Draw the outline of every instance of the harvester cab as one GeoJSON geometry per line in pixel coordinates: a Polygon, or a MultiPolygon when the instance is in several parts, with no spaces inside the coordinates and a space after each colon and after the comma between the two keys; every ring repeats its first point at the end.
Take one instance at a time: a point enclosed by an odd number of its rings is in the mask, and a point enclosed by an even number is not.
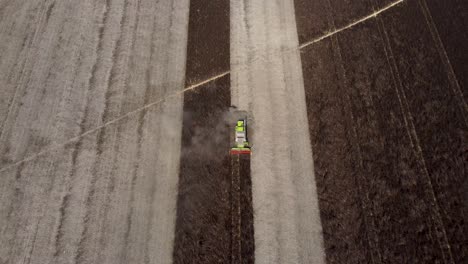
{"type": "Polygon", "coordinates": [[[234,147],[232,147],[230,153],[234,155],[237,154],[251,154],[251,150],[249,144],[247,136],[247,119],[239,119],[236,124],[235,129],[235,140],[234,147]]]}

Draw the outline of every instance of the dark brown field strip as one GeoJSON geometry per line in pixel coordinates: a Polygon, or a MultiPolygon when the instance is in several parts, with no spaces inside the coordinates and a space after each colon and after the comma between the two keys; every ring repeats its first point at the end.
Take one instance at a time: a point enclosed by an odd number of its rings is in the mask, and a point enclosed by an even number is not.
{"type": "Polygon", "coordinates": [[[453,0],[449,1],[429,0],[419,0],[423,5],[426,1],[430,14],[430,19],[432,19],[442,42],[445,50],[461,87],[465,100],[468,100],[468,71],[467,67],[468,59],[468,3],[464,0],[453,0]]]}
{"type": "Polygon", "coordinates": [[[252,185],[250,169],[250,156],[245,155],[241,155],[239,160],[240,162],[239,168],[240,174],[240,208],[241,216],[240,214],[241,230],[241,251],[240,255],[242,264],[254,264],[254,249],[255,251],[254,236],[253,211],[252,202],[252,185]]]}
{"type": "Polygon", "coordinates": [[[321,0],[317,1],[299,0],[294,1],[295,7],[297,28],[300,45],[329,33],[336,29],[341,28],[356,22],[356,21],[392,4],[397,2],[397,0],[381,0],[374,9],[369,1],[370,0],[349,1],[337,0],[321,0]]]}
{"type": "Polygon", "coordinates": [[[295,0],[294,2],[295,6],[296,20],[298,34],[299,40],[299,45],[326,34],[328,32],[332,31],[332,26],[328,18],[329,14],[329,7],[326,1],[322,0],[318,1],[300,0],[295,0]]]}
{"type": "Polygon", "coordinates": [[[418,149],[425,162],[426,173],[432,184],[436,204],[439,208],[455,263],[465,263],[468,258],[468,204],[465,199],[467,175],[466,170],[466,143],[468,138],[466,122],[464,118],[466,114],[453,88],[436,44],[431,34],[429,27],[414,26],[410,21],[422,21],[417,24],[422,25],[425,20],[422,10],[416,1],[408,1],[406,6],[392,10],[382,16],[383,21],[388,35],[389,43],[395,63],[395,67],[399,74],[399,78],[402,94],[406,99],[408,112],[411,118],[410,122],[414,125],[415,131],[419,145],[418,149]],[[402,24],[401,21],[409,21],[402,24]]]}
{"type": "Polygon", "coordinates": [[[186,93],[184,100],[184,114],[179,186],[174,254],[174,263],[229,263],[231,252],[231,212],[230,191],[231,181],[229,149],[230,145],[230,134],[229,125],[224,121],[230,105],[229,75],[204,85],[195,91],[186,93]]]}
{"type": "Polygon", "coordinates": [[[205,0],[192,0],[190,3],[189,30],[187,52],[186,77],[186,86],[192,85],[229,70],[230,59],[230,55],[229,38],[230,40],[229,0],[219,0],[215,1],[205,0]]]}
{"type": "Polygon", "coordinates": [[[253,219],[252,196],[252,187],[250,169],[250,155],[231,155],[231,172],[232,176],[231,181],[231,217],[232,229],[231,264],[254,264],[254,240],[253,219]]]}
{"type": "Polygon", "coordinates": [[[241,192],[240,177],[241,179],[240,170],[240,155],[231,155],[230,159],[231,182],[231,186],[230,190],[231,196],[230,198],[231,202],[231,264],[238,264],[242,263],[242,257],[241,250],[242,246],[241,237],[241,228],[242,224],[241,219],[241,192]]]}
{"type": "Polygon", "coordinates": [[[439,260],[449,261],[451,259],[439,248],[448,246],[445,238],[440,231],[443,227],[438,212],[433,207],[430,183],[424,173],[424,169],[420,166],[421,158],[412,147],[412,140],[405,122],[405,115],[400,106],[400,99],[385,49],[385,45],[376,20],[370,20],[351,31],[347,31],[337,37],[341,48],[342,60],[346,78],[345,83],[354,120],[357,144],[359,151],[361,167],[360,178],[364,199],[369,204],[366,211],[372,231],[369,238],[374,241],[379,251],[375,250],[373,257],[385,263],[432,262],[439,260]]]}
{"type": "Polygon", "coordinates": [[[347,89],[339,82],[343,77],[339,71],[339,65],[334,62],[340,60],[335,50],[336,44],[332,43],[330,38],[304,49],[302,56],[302,61],[310,131],[315,171],[327,261],[331,263],[369,263],[371,259],[365,219],[361,203],[361,190],[357,176],[357,163],[355,158],[357,154],[353,146],[353,130],[349,106],[343,104],[346,100],[342,93],[347,89]]]}
{"type": "MultiPolygon", "coordinates": [[[[327,259],[331,263],[425,263],[448,262],[463,263],[466,259],[466,210],[462,196],[466,176],[463,170],[463,144],[466,140],[466,125],[463,118],[462,107],[453,92],[447,71],[420,10],[414,1],[391,9],[382,14],[382,20],[372,19],[303,49],[302,59],[311,135],[327,259]]],[[[344,26],[343,22],[352,22],[354,16],[362,16],[362,10],[377,10],[391,1],[377,1],[373,7],[367,1],[359,1],[343,9],[341,1],[329,1],[318,1],[312,3],[296,0],[298,32],[302,43],[316,37],[322,29],[344,26]],[[315,13],[310,20],[305,13],[309,11],[315,13]],[[318,22],[319,31],[312,23],[318,22]]]]}

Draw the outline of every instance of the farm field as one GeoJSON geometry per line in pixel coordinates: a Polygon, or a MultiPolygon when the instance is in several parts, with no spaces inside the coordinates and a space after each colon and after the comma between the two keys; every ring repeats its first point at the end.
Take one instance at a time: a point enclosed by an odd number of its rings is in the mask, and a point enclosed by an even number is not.
{"type": "Polygon", "coordinates": [[[468,4],[461,0],[444,1],[430,0],[292,0],[276,1],[138,0],[74,1],[38,0],[22,1],[0,0],[0,263],[374,263],[464,263],[468,261],[468,109],[467,104],[468,4]],[[233,127],[240,113],[246,113],[252,155],[229,155],[233,141],[233,127]]]}

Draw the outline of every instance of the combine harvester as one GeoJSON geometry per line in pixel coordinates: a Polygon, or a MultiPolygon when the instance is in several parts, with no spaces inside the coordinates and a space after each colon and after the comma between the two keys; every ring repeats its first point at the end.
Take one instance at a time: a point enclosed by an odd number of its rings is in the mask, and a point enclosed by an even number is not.
{"type": "Polygon", "coordinates": [[[247,154],[251,155],[251,150],[249,144],[247,136],[247,119],[239,119],[236,124],[235,129],[235,146],[231,148],[230,153],[232,155],[247,154]]]}

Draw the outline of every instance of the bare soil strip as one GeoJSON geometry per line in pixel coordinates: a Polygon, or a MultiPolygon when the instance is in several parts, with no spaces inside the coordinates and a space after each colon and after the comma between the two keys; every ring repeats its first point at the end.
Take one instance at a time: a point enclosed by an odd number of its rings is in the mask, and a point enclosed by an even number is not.
{"type": "Polygon", "coordinates": [[[13,53],[1,53],[2,58],[15,55],[23,66],[8,65],[12,60],[1,60],[2,84],[6,82],[5,98],[11,98],[1,104],[9,110],[0,112],[3,124],[0,141],[2,171],[0,205],[0,263],[172,263],[172,248],[174,236],[176,199],[182,124],[182,97],[171,97],[153,108],[142,111],[133,118],[124,119],[98,130],[94,128],[152,102],[180,92],[184,87],[189,1],[138,1],[110,0],[101,1],[27,1],[31,6],[13,4],[2,7],[21,15],[2,17],[1,23],[10,23],[13,34],[7,38],[25,37],[26,47],[17,53],[12,45],[6,48],[13,53]],[[9,166],[46,149],[51,149],[46,155],[40,155],[16,166],[9,166]],[[89,131],[93,131],[62,147],[49,148],[58,142],[65,142],[89,131]],[[24,23],[34,24],[34,34],[23,29],[24,23]]]}
{"type": "Polygon", "coordinates": [[[298,47],[293,1],[231,1],[231,65],[232,103],[240,109],[248,111],[252,116],[253,121],[250,126],[252,131],[250,140],[254,143],[251,164],[255,237],[255,262],[260,263],[324,263],[324,255],[312,156],[309,137],[302,72],[298,47]]]}

